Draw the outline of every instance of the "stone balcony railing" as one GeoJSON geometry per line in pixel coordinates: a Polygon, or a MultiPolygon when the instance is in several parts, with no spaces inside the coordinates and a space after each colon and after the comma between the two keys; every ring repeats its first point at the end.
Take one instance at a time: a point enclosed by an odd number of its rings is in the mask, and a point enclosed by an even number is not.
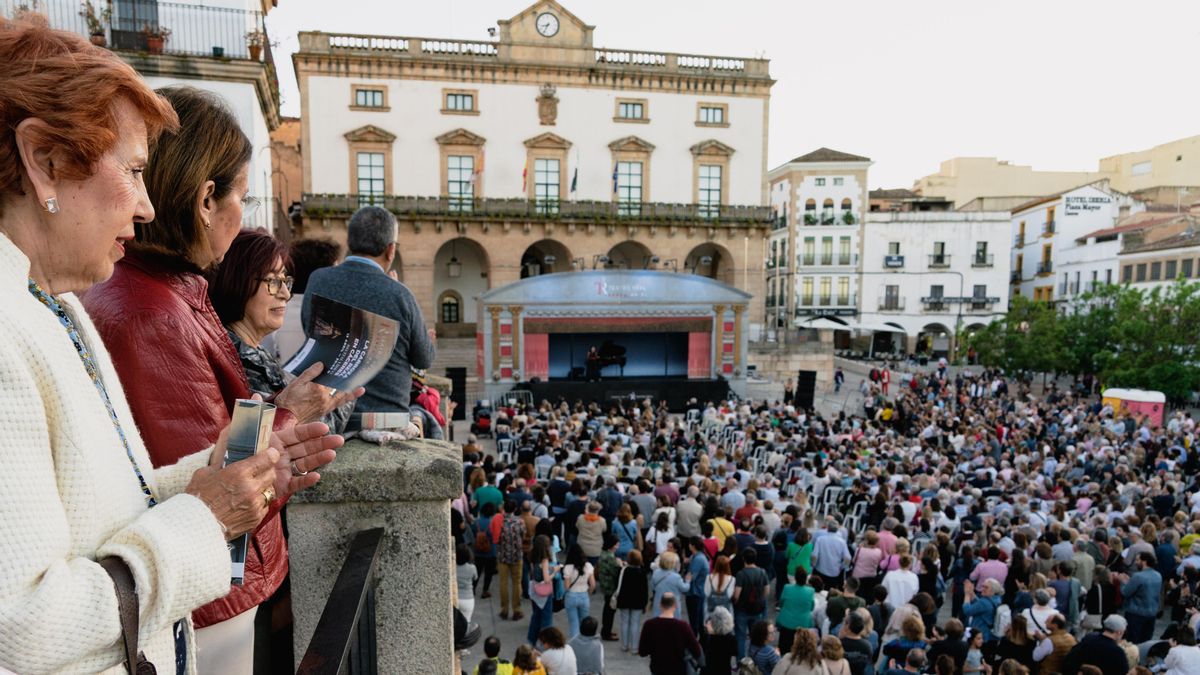
{"type": "Polygon", "coordinates": [[[388,673],[413,671],[412,664],[420,664],[418,672],[439,675],[456,674],[453,649],[454,555],[450,533],[450,501],[462,493],[461,451],[457,445],[436,441],[409,441],[383,446],[352,440],[339,451],[337,460],[322,471],[322,480],[316,487],[293,495],[288,506],[289,541],[294,631],[295,661],[303,672],[342,672],[341,667],[353,660],[375,664],[373,671],[388,673]],[[351,566],[361,534],[379,536],[371,592],[351,597],[330,596],[336,580],[344,576],[343,565],[351,566]],[[342,617],[336,628],[314,639],[314,633],[323,614],[329,629],[329,616],[342,617]]]}
{"type": "MultiPolygon", "coordinates": [[[[737,223],[766,228],[770,227],[774,219],[772,207],[745,205],[722,205],[718,207],[694,204],[658,203],[642,203],[634,210],[627,204],[607,201],[569,200],[554,202],[549,209],[548,204],[522,198],[474,198],[467,206],[459,199],[439,197],[384,196],[376,199],[375,203],[389,210],[399,218],[451,218],[457,220],[549,220],[681,224],[737,223]]],[[[351,194],[306,194],[302,198],[302,207],[305,215],[311,218],[349,218],[361,205],[360,196],[351,194]]]]}
{"type": "MultiPolygon", "coordinates": [[[[508,45],[501,42],[439,39],[416,37],[314,32],[300,32],[299,37],[300,53],[364,57],[379,57],[401,59],[446,59],[478,63],[504,61],[508,45]]],[[[769,78],[769,60],[761,59],[600,48],[586,48],[586,60],[591,67],[599,69],[610,67],[659,74],[726,76],[769,78]]]]}

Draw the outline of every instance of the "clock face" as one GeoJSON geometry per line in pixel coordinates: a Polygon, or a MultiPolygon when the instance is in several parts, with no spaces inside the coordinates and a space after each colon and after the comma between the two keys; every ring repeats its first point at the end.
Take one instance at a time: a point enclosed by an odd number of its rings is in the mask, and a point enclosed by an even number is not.
{"type": "Polygon", "coordinates": [[[551,37],[558,33],[559,27],[559,20],[556,15],[548,12],[539,15],[536,20],[536,26],[539,33],[545,37],[551,37]]]}

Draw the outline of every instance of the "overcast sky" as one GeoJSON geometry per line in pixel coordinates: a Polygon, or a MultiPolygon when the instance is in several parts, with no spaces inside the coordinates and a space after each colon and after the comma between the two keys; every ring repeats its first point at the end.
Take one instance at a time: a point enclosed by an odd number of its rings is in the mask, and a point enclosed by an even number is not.
{"type": "MultiPolygon", "coordinates": [[[[870,187],[910,187],[914,179],[937,171],[940,161],[956,156],[992,156],[1044,170],[1095,170],[1098,159],[1200,133],[1200,93],[1195,80],[1200,42],[1200,2],[1193,0],[685,0],[565,0],[564,6],[595,28],[595,46],[715,55],[769,58],[775,84],[771,97],[769,152],[770,168],[822,145],[872,158],[870,187]]],[[[487,39],[487,28],[533,4],[530,0],[281,0],[268,19],[280,67],[284,114],[299,115],[299,102],[290,55],[297,49],[297,31],[308,30],[463,39],[487,39]]]]}

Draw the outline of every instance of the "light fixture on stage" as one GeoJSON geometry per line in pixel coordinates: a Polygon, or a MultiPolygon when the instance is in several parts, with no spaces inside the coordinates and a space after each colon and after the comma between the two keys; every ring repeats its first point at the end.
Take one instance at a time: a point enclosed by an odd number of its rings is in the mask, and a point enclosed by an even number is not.
{"type": "Polygon", "coordinates": [[[608,255],[601,254],[597,254],[593,256],[593,264],[592,269],[595,270],[598,265],[605,265],[610,264],[611,260],[608,255]]]}
{"type": "Polygon", "coordinates": [[[447,263],[447,275],[451,278],[458,278],[461,276],[462,266],[455,254],[456,252],[456,244],[452,240],[452,254],[450,259],[447,263]]]}
{"type": "Polygon", "coordinates": [[[661,260],[660,256],[652,255],[647,259],[643,269],[649,269],[653,267],[657,267],[661,260]]]}
{"type": "Polygon", "coordinates": [[[556,262],[556,256],[552,255],[545,255],[543,258],[543,262],[546,269],[550,271],[553,266],[556,262]]]}
{"type": "Polygon", "coordinates": [[[712,265],[713,260],[712,256],[701,256],[694,260],[690,271],[692,274],[696,274],[699,267],[712,265]]]}

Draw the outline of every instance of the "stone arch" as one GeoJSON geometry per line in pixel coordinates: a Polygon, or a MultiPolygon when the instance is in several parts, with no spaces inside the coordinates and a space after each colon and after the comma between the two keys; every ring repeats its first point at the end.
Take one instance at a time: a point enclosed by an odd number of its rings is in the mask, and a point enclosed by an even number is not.
{"type": "Polygon", "coordinates": [[[689,252],[682,265],[681,270],[700,275],[735,286],[735,261],[731,253],[723,246],[714,242],[706,242],[695,247],[689,252]]]}
{"type": "Polygon", "coordinates": [[[573,269],[573,260],[571,252],[562,242],[552,239],[543,239],[532,244],[527,247],[521,257],[520,264],[520,278],[526,278],[530,276],[567,271],[573,269]]]}
{"type": "Polygon", "coordinates": [[[931,322],[922,327],[917,336],[917,353],[932,356],[948,356],[952,345],[954,335],[952,330],[943,324],[936,322],[931,322]]]}
{"type": "Polygon", "coordinates": [[[462,323],[466,320],[463,314],[463,303],[462,298],[458,291],[451,289],[446,289],[438,298],[436,310],[438,314],[436,323],[440,325],[445,324],[457,324],[462,323]]]}
{"type": "Polygon", "coordinates": [[[605,267],[616,269],[629,269],[633,270],[646,269],[650,267],[653,254],[645,244],[634,240],[626,240],[611,247],[607,254],[609,261],[605,267]]]}
{"type": "Polygon", "coordinates": [[[455,237],[443,243],[434,256],[433,273],[433,297],[437,299],[435,309],[439,334],[449,337],[464,337],[474,335],[476,318],[476,298],[489,289],[491,280],[490,259],[486,250],[478,241],[465,237],[455,237]],[[442,324],[442,299],[452,292],[460,301],[460,322],[456,324],[442,324]],[[458,276],[452,276],[456,270],[458,276]]]}

